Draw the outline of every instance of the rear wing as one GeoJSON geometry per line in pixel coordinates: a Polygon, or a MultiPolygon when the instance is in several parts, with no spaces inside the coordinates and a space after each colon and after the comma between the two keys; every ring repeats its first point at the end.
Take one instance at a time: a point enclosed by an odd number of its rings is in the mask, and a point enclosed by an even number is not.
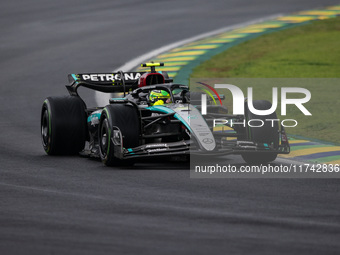
{"type": "Polygon", "coordinates": [[[151,72],[127,72],[119,71],[115,73],[95,73],[73,74],[68,74],[69,83],[66,87],[71,95],[78,95],[77,89],[81,86],[102,92],[111,93],[124,92],[124,97],[126,92],[129,92],[141,86],[153,85],[159,81],[159,77],[163,78],[161,83],[169,83],[173,81],[168,75],[167,72],[156,72],[155,67],[158,66],[164,66],[164,63],[155,63],[151,62],[142,64],[143,67],[151,67],[151,72]]]}
{"type": "MultiPolygon", "coordinates": [[[[84,87],[98,91],[108,93],[120,93],[124,92],[124,94],[135,89],[139,88],[139,77],[148,72],[124,72],[120,71],[115,73],[96,73],[74,74],[68,74],[69,85],[65,85],[67,89],[71,95],[78,95],[77,90],[80,86],[84,87]]],[[[157,72],[162,74],[166,83],[169,83],[173,81],[168,75],[167,72],[157,72]]]]}
{"type": "Polygon", "coordinates": [[[121,92],[127,92],[134,89],[138,88],[138,84],[139,78],[146,72],[125,72],[127,73],[119,72],[115,73],[96,73],[74,74],[68,74],[69,85],[65,85],[71,95],[77,95],[77,90],[80,86],[95,90],[102,92],[110,93],[121,92]]]}

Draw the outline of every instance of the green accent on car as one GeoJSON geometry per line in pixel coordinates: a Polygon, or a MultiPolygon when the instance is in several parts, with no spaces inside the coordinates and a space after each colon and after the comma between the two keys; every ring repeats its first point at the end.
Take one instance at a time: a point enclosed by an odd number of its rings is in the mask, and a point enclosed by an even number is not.
{"type": "MultiPolygon", "coordinates": [[[[107,153],[106,157],[108,157],[109,152],[110,148],[111,138],[111,130],[109,126],[108,133],[108,144],[107,153]]],[[[107,108],[104,108],[104,110],[106,113],[108,118],[107,118],[109,121],[110,116],[108,111],[107,108]]]]}
{"type": "Polygon", "coordinates": [[[78,79],[75,74],[72,74],[73,79],[76,81],[78,80],[78,79]]]}
{"type": "Polygon", "coordinates": [[[129,148],[126,150],[128,151],[130,155],[134,155],[135,153],[134,154],[133,149],[129,148]]]}
{"type": "MultiPolygon", "coordinates": [[[[173,110],[163,106],[152,106],[145,109],[147,109],[153,111],[158,111],[169,114],[169,113],[173,113],[176,111],[173,111],[173,110]]],[[[182,124],[183,124],[187,127],[189,131],[192,131],[190,127],[186,121],[179,115],[176,112],[174,116],[174,117],[182,122],[182,124]]]]}
{"type": "Polygon", "coordinates": [[[90,115],[87,119],[87,121],[88,123],[92,121],[92,119],[97,117],[98,119],[99,120],[101,116],[101,113],[94,113],[90,115]]]}

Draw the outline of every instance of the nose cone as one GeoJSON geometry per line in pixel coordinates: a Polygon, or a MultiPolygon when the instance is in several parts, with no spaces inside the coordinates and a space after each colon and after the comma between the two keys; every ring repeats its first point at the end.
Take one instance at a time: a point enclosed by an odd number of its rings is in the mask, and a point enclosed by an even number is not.
{"type": "Polygon", "coordinates": [[[197,140],[201,148],[207,151],[212,151],[216,148],[216,143],[213,135],[210,129],[205,120],[197,109],[191,105],[186,105],[184,106],[175,108],[176,113],[182,118],[182,121],[186,122],[187,126],[189,126],[191,132],[192,138],[197,140]]]}

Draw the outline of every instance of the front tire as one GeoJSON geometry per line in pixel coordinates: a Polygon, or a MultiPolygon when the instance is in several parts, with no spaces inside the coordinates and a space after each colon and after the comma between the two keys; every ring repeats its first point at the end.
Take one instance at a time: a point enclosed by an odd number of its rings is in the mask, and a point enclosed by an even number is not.
{"type": "MultiPolygon", "coordinates": [[[[134,106],[129,105],[117,104],[109,105],[104,108],[101,116],[99,128],[99,147],[100,157],[103,163],[107,166],[114,166],[121,165],[128,162],[119,159],[114,156],[115,145],[112,141],[114,131],[119,129],[123,137],[123,147],[128,149],[129,148],[137,147],[139,145],[140,131],[140,121],[138,111],[134,106]]],[[[114,139],[118,139],[117,137],[114,139]]]]}
{"type": "MultiPolygon", "coordinates": [[[[264,125],[261,127],[249,127],[248,134],[248,140],[258,143],[266,144],[272,148],[277,149],[279,145],[279,127],[277,122],[275,121],[272,128],[272,121],[266,121],[266,119],[277,119],[277,116],[275,112],[269,115],[264,116],[258,115],[251,113],[247,108],[245,116],[247,122],[252,119],[258,119],[263,121],[264,125]]],[[[252,153],[245,153],[241,154],[242,158],[249,164],[263,164],[268,163],[274,161],[277,157],[277,153],[267,152],[254,152],[252,153]]],[[[258,110],[265,110],[271,108],[271,103],[267,101],[263,100],[254,100],[253,103],[254,108],[258,110]]]]}

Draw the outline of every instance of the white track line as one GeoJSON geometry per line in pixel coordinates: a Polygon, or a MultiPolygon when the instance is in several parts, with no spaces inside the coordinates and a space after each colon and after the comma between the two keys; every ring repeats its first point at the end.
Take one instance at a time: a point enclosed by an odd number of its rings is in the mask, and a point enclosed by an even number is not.
{"type": "MultiPolygon", "coordinates": [[[[205,33],[186,39],[173,43],[167,45],[154,50],[140,56],[131,60],[122,66],[112,71],[116,72],[122,70],[125,72],[130,71],[137,67],[140,64],[154,57],[172,49],[183,45],[195,41],[216,35],[220,33],[224,33],[229,31],[247,26],[259,23],[277,18],[283,16],[283,14],[276,14],[272,15],[250,21],[237,24],[225,27],[209,32],[205,33]]],[[[99,93],[96,90],[95,95],[95,99],[98,106],[103,106],[108,104],[109,100],[113,96],[110,94],[99,93]]]]}

